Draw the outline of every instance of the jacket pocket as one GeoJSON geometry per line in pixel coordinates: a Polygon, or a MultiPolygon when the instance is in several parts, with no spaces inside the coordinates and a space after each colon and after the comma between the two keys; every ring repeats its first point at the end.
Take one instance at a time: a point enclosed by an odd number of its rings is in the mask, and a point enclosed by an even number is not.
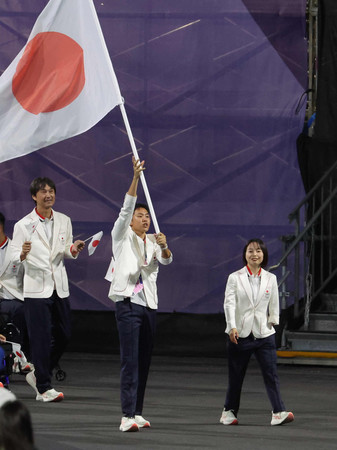
{"type": "Polygon", "coordinates": [[[24,287],[25,293],[42,293],[44,290],[44,271],[42,270],[33,270],[28,274],[26,274],[24,281],[24,287]]]}
{"type": "Polygon", "coordinates": [[[119,275],[121,274],[115,274],[115,276],[113,280],[113,291],[118,294],[120,294],[124,293],[127,289],[127,288],[131,286],[135,286],[139,277],[139,275],[137,279],[131,275],[127,276],[129,277],[123,277],[119,275]]]}
{"type": "Polygon", "coordinates": [[[273,329],[273,326],[269,323],[268,322],[268,316],[266,313],[264,316],[264,314],[259,318],[260,326],[260,333],[261,335],[270,334],[270,333],[273,329]]]}
{"type": "Polygon", "coordinates": [[[61,270],[62,287],[63,291],[67,292],[69,290],[68,279],[65,267],[63,266],[61,270]]]}
{"type": "Polygon", "coordinates": [[[240,322],[237,321],[237,325],[239,323],[239,325],[237,329],[237,330],[239,334],[239,336],[244,327],[246,320],[246,315],[242,317],[240,321],[240,322]]]}

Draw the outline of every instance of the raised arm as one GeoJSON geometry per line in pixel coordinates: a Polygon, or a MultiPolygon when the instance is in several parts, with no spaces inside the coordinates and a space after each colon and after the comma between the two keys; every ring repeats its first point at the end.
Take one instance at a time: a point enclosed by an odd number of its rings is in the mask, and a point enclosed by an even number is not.
{"type": "Polygon", "coordinates": [[[132,216],[136,202],[137,194],[137,190],[140,176],[142,171],[145,170],[144,165],[144,161],[141,162],[132,157],[133,171],[133,176],[131,184],[128,191],[125,197],[124,203],[122,208],[111,232],[113,240],[121,240],[128,229],[132,220],[132,216]]]}
{"type": "Polygon", "coordinates": [[[137,161],[133,155],[132,159],[133,167],[133,178],[131,184],[127,193],[131,196],[136,197],[137,197],[137,191],[139,180],[141,174],[145,169],[144,165],[145,161],[140,162],[138,159],[137,161]]]}

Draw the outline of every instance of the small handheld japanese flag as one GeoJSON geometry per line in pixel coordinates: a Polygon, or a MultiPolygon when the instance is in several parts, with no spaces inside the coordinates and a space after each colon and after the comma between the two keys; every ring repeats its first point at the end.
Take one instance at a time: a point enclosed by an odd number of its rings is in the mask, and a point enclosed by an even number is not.
{"type": "Polygon", "coordinates": [[[21,365],[23,366],[27,364],[27,360],[25,355],[24,354],[21,349],[21,345],[13,342],[12,345],[12,347],[13,351],[18,358],[19,360],[21,365]]]}
{"type": "Polygon", "coordinates": [[[39,223],[38,219],[37,221],[30,222],[30,223],[25,225],[26,229],[29,234],[29,238],[30,240],[32,236],[35,231],[37,226],[39,223]]]}
{"type": "Polygon", "coordinates": [[[11,341],[7,341],[6,339],[6,342],[12,345],[12,350],[19,361],[21,365],[21,366],[25,366],[28,362],[25,355],[22,350],[20,344],[11,341]]]}
{"type": "Polygon", "coordinates": [[[90,257],[95,251],[103,235],[103,231],[99,231],[101,232],[95,234],[92,238],[88,246],[88,251],[90,257]]]}

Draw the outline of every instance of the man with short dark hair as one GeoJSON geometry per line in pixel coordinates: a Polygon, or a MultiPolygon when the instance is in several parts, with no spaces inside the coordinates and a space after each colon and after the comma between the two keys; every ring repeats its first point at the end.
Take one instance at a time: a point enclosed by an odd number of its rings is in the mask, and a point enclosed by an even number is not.
{"type": "Polygon", "coordinates": [[[136,204],[138,183],[141,173],[144,169],[144,162],[137,161],[133,157],[133,179],[125,198],[123,206],[112,230],[112,248],[115,260],[115,264],[109,294],[109,298],[116,302],[116,318],[120,342],[121,372],[121,400],[123,416],[120,427],[121,431],[136,431],[140,428],[150,427],[150,422],[142,417],[143,403],[146,385],[151,359],[156,323],[156,312],[158,305],[156,281],[160,263],[166,265],[172,263],[172,255],[167,245],[166,236],[162,233],[154,234],[147,234],[151,222],[148,207],[143,204],[136,204]]]}
{"type": "Polygon", "coordinates": [[[29,336],[32,360],[36,369],[26,376],[27,382],[32,386],[36,393],[36,400],[46,402],[54,402],[63,400],[63,393],[52,388],[51,381],[52,371],[63,353],[70,338],[71,328],[68,278],[64,263],[64,258],[76,259],[79,253],[84,248],[85,242],[78,240],[72,243],[72,225],[69,217],[53,210],[56,193],[55,183],[48,178],[35,178],[31,184],[30,189],[31,195],[36,205],[32,212],[15,224],[13,238],[13,246],[25,267],[24,284],[25,313],[29,336]]]}

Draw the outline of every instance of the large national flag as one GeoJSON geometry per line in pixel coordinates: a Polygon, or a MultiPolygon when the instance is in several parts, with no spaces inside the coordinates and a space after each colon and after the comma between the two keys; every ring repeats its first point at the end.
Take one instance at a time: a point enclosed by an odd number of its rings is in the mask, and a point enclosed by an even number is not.
{"type": "Polygon", "coordinates": [[[106,46],[94,5],[92,0],[50,0],[38,18],[25,46],[13,61],[0,78],[0,162],[22,156],[41,148],[84,132],[92,127],[117,105],[123,103],[119,87],[106,46]]]}

